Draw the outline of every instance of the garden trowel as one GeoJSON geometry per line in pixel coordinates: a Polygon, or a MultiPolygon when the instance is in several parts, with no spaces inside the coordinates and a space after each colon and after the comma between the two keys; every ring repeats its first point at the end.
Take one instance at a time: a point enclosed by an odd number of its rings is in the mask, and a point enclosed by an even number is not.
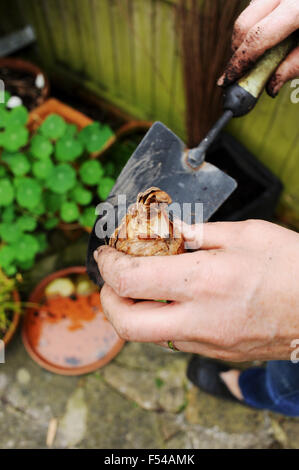
{"type": "Polygon", "coordinates": [[[205,155],[208,148],[215,139],[221,130],[233,116],[240,116],[248,113],[255,105],[269,78],[293,46],[293,41],[289,38],[282,43],[266,53],[245,78],[230,87],[226,90],[224,102],[224,113],[198,147],[189,150],[182,140],[163,124],[156,121],[149,130],[121,172],[106,202],[98,207],[98,218],[90,237],[87,262],[89,275],[96,283],[101,284],[101,279],[96,265],[93,259],[93,251],[100,245],[106,243],[126,212],[128,207],[136,201],[137,194],[153,186],[157,187],[169,194],[174,203],[173,216],[182,218],[185,222],[190,223],[201,221],[206,222],[234,191],[238,183],[228,175],[213,165],[205,161],[205,155]]]}

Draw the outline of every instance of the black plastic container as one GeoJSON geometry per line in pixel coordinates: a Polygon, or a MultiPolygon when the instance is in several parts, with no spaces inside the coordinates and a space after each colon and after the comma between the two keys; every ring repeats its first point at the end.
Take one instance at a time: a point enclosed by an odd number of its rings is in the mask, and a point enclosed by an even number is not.
{"type": "Polygon", "coordinates": [[[279,179],[274,175],[241,144],[233,137],[224,132],[213,145],[209,151],[206,160],[226,172],[238,182],[238,187],[235,191],[221,207],[212,217],[209,221],[237,221],[255,218],[258,219],[270,220],[273,216],[283,187],[279,179]]]}

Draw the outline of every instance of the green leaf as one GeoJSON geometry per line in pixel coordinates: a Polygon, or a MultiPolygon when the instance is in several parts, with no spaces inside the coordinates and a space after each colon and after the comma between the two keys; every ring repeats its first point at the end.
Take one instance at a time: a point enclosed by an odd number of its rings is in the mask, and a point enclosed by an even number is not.
{"type": "Polygon", "coordinates": [[[72,202],[64,202],[61,208],[60,214],[61,218],[64,222],[69,223],[76,221],[79,217],[80,214],[78,208],[76,204],[72,202]]]}
{"type": "Polygon", "coordinates": [[[1,163],[3,162],[7,164],[8,166],[11,159],[15,154],[15,152],[10,152],[6,150],[3,150],[1,154],[1,163]]]}
{"type": "Polygon", "coordinates": [[[103,177],[105,178],[102,178],[99,185],[98,184],[97,192],[101,200],[106,200],[113,187],[115,183],[115,181],[113,178],[107,177],[103,177]]]}
{"type": "Polygon", "coordinates": [[[23,234],[22,236],[14,246],[16,251],[15,252],[15,256],[17,261],[21,262],[25,262],[33,259],[37,253],[39,249],[39,244],[37,240],[33,235],[29,234],[23,234]]]}
{"type": "Polygon", "coordinates": [[[80,131],[78,135],[78,139],[81,141],[84,146],[86,146],[90,138],[90,135],[100,129],[100,123],[98,122],[93,122],[93,123],[85,127],[80,131]]]}
{"type": "Polygon", "coordinates": [[[8,206],[13,202],[14,198],[14,189],[9,179],[7,178],[3,178],[1,179],[0,180],[0,206],[8,206]]]}
{"type": "Polygon", "coordinates": [[[91,202],[92,198],[92,193],[86,189],[81,185],[77,185],[71,192],[71,194],[70,194],[72,198],[77,203],[84,206],[84,205],[88,205],[91,202]]]}
{"type": "Polygon", "coordinates": [[[2,217],[1,217],[3,222],[5,222],[10,223],[14,221],[15,217],[15,209],[13,204],[6,207],[5,208],[2,213],[2,217]]]}
{"type": "Polygon", "coordinates": [[[4,270],[6,275],[9,276],[14,276],[16,274],[17,270],[16,266],[15,265],[11,265],[7,267],[4,270]]]}
{"type": "Polygon", "coordinates": [[[41,159],[45,159],[49,158],[53,150],[53,146],[51,142],[45,137],[41,135],[37,134],[31,139],[31,143],[30,150],[32,155],[36,158],[41,159]]]}
{"type": "Polygon", "coordinates": [[[7,173],[5,167],[0,165],[0,178],[4,178],[2,177],[6,176],[7,173]]]}
{"type": "Polygon", "coordinates": [[[55,149],[55,155],[58,160],[64,162],[69,161],[73,161],[81,155],[83,151],[83,146],[80,141],[70,136],[64,136],[57,141],[55,149]]]}
{"type": "Polygon", "coordinates": [[[23,176],[29,172],[31,167],[29,161],[23,153],[14,153],[16,154],[12,154],[8,162],[8,164],[11,170],[14,174],[16,176],[23,176]]]}
{"type": "Polygon", "coordinates": [[[165,383],[164,380],[159,377],[156,377],[155,382],[156,386],[158,389],[162,387],[165,383]]]}
{"type": "Polygon", "coordinates": [[[94,123],[88,126],[87,126],[80,132],[79,137],[84,144],[89,153],[96,152],[102,149],[110,138],[114,136],[112,129],[106,125],[100,126],[99,123],[94,123]]]}
{"type": "Polygon", "coordinates": [[[62,117],[56,114],[50,114],[45,120],[40,127],[40,131],[45,137],[56,140],[57,139],[63,136],[66,130],[66,124],[62,117]]]}
{"type": "Polygon", "coordinates": [[[23,178],[18,182],[17,189],[17,193],[16,198],[20,206],[29,209],[36,207],[41,200],[42,189],[39,183],[35,179],[31,178],[23,178]]]}
{"type": "Polygon", "coordinates": [[[13,152],[17,151],[27,143],[29,134],[27,129],[19,126],[20,127],[8,127],[4,132],[2,135],[2,146],[7,150],[13,152]]]}
{"type": "Polygon", "coordinates": [[[20,230],[24,232],[30,232],[34,231],[37,225],[37,222],[35,218],[31,216],[27,215],[22,215],[24,216],[19,217],[17,221],[17,228],[18,226],[20,230]]]}
{"type": "Polygon", "coordinates": [[[30,210],[33,215],[39,216],[43,215],[46,211],[45,205],[43,201],[41,199],[40,202],[34,207],[30,209],[30,210]]]}
{"type": "Polygon", "coordinates": [[[111,162],[107,162],[109,163],[106,163],[105,168],[104,166],[105,175],[111,177],[115,177],[116,173],[116,167],[115,163],[111,162]]]}
{"type": "Polygon", "coordinates": [[[0,224],[0,235],[2,239],[3,240],[8,243],[13,243],[20,239],[21,235],[22,237],[22,232],[18,226],[16,225],[11,224],[11,223],[4,222],[0,224]]]}
{"type": "Polygon", "coordinates": [[[80,224],[85,227],[92,227],[96,219],[95,209],[92,207],[88,207],[90,208],[86,208],[80,216],[79,219],[80,224]]]}
{"type": "Polygon", "coordinates": [[[77,131],[77,126],[74,124],[66,124],[66,128],[65,133],[64,135],[70,137],[74,137],[77,131]]]}
{"type": "Polygon", "coordinates": [[[0,265],[2,268],[6,268],[9,267],[14,260],[15,258],[15,252],[12,246],[8,245],[4,245],[4,246],[0,248],[0,265]]]}
{"type": "Polygon", "coordinates": [[[79,172],[82,182],[88,185],[95,185],[99,183],[101,177],[104,173],[104,171],[100,163],[96,160],[89,160],[85,162],[84,162],[81,167],[79,171],[79,172]]]}
{"type": "Polygon", "coordinates": [[[74,169],[70,165],[66,164],[61,164],[54,168],[49,176],[47,183],[49,189],[58,194],[63,194],[65,193],[75,186],[76,182],[76,173],[74,169]]]}
{"type": "Polygon", "coordinates": [[[50,213],[54,213],[58,211],[65,200],[65,195],[58,194],[54,193],[51,191],[45,191],[43,196],[45,204],[47,209],[50,213]]]}
{"type": "Polygon", "coordinates": [[[33,256],[32,258],[24,261],[18,261],[18,264],[19,268],[25,271],[31,269],[33,267],[35,260],[33,256]]]}
{"type": "Polygon", "coordinates": [[[12,127],[12,126],[16,127],[21,126],[25,126],[28,120],[29,113],[25,107],[26,106],[17,106],[17,107],[8,112],[6,123],[6,127],[12,127]]]}
{"type": "Polygon", "coordinates": [[[51,230],[57,226],[59,222],[59,219],[55,217],[51,218],[50,218],[44,222],[44,226],[47,230],[51,230]]]}
{"type": "Polygon", "coordinates": [[[11,93],[5,90],[4,95],[4,104],[1,105],[6,106],[8,101],[9,101],[10,97],[11,97],[11,93]]]}
{"type": "Polygon", "coordinates": [[[87,149],[89,152],[93,152],[100,151],[106,144],[114,135],[114,134],[112,130],[109,126],[105,125],[101,127],[100,132],[94,133],[91,136],[90,140],[87,145],[87,149]]]}
{"type": "Polygon", "coordinates": [[[33,165],[32,170],[35,177],[39,179],[44,179],[48,178],[51,173],[53,169],[54,165],[51,159],[49,158],[45,158],[45,159],[34,162],[33,165]]]}
{"type": "Polygon", "coordinates": [[[0,109],[0,128],[5,128],[6,126],[7,121],[9,112],[8,111],[7,109],[1,106],[0,109]]]}
{"type": "Polygon", "coordinates": [[[35,235],[39,245],[39,252],[44,252],[47,248],[48,247],[47,236],[45,233],[39,233],[35,235]]]}

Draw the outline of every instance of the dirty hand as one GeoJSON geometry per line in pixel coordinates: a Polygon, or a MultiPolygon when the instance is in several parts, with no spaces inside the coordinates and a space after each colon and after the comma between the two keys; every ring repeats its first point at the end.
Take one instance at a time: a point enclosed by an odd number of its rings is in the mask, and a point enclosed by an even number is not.
{"type": "MultiPolygon", "coordinates": [[[[218,82],[219,86],[227,86],[234,82],[243,76],[246,71],[263,55],[265,51],[278,44],[299,28],[299,0],[253,0],[247,8],[242,13],[236,21],[233,34],[232,46],[234,54],[218,82]]],[[[278,68],[268,83],[267,88],[268,94],[273,97],[277,95],[284,83],[299,76],[299,46],[291,52],[283,63],[278,68]]]]}
{"type": "Polygon", "coordinates": [[[248,221],[232,223],[209,223],[204,225],[203,240],[201,245],[201,226],[183,226],[184,239],[202,249],[174,256],[133,257],[106,246],[100,248],[94,255],[105,283],[100,295],[105,313],[121,337],[129,341],[152,342],[167,345],[167,340],[172,340],[176,348],[180,350],[233,361],[280,359],[290,359],[290,342],[299,337],[299,234],[264,221],[248,221]],[[154,302],[153,299],[170,300],[169,304],[154,302]],[[145,299],[138,303],[133,299],[145,299]]]}

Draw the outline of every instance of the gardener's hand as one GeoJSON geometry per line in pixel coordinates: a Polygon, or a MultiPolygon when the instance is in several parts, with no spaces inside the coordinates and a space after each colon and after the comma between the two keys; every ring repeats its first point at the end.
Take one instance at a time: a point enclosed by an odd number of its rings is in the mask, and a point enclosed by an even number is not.
{"type": "MultiPolygon", "coordinates": [[[[95,254],[101,274],[106,282],[101,293],[102,304],[105,313],[121,337],[126,340],[167,344],[168,339],[174,341],[174,345],[180,350],[233,361],[244,361],[258,359],[290,359],[290,342],[299,337],[299,234],[260,220],[234,223],[209,223],[204,225],[202,250],[174,256],[132,257],[105,246],[100,248],[95,254]],[[153,299],[172,300],[170,304],[152,302],[153,299]],[[131,299],[148,299],[139,303],[131,299]]],[[[200,245],[201,226],[184,226],[183,231],[185,239],[200,245]]]]}
{"type": "MultiPolygon", "coordinates": [[[[236,22],[233,35],[232,45],[234,53],[224,73],[218,81],[218,85],[223,86],[227,86],[239,79],[263,54],[267,50],[278,44],[299,28],[299,0],[253,0],[247,8],[242,13],[236,22]]],[[[296,47],[278,68],[270,80],[267,86],[267,90],[270,96],[275,97],[285,82],[294,78],[299,77],[299,47],[296,47]]]]}

